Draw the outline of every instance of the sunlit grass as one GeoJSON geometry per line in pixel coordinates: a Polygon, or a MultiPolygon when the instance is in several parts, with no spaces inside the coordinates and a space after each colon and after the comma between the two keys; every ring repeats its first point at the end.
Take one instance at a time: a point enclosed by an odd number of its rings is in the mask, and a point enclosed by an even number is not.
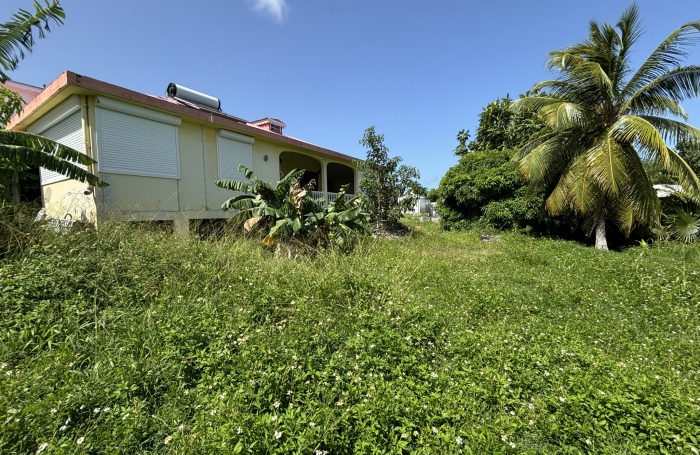
{"type": "Polygon", "coordinates": [[[577,244],[506,234],[496,243],[482,243],[477,233],[440,232],[435,223],[421,223],[422,230],[400,239],[367,239],[350,256],[329,252],[298,259],[275,259],[255,239],[179,240],[168,234],[115,225],[65,236],[47,234],[32,246],[0,263],[1,336],[0,341],[0,453],[111,453],[460,453],[618,453],[691,452],[700,448],[700,393],[699,248],[671,245],[605,254],[577,244]]]}

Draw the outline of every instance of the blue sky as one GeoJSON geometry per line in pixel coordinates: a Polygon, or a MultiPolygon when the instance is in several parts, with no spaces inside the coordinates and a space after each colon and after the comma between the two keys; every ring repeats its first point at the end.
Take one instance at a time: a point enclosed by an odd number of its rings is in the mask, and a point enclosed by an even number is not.
{"type": "MultiPolygon", "coordinates": [[[[168,83],[175,82],[220,98],[225,112],[250,120],[269,116],[279,118],[288,125],[285,133],[358,158],[366,156],[358,141],[370,125],[385,135],[390,154],[403,156],[404,163],[419,168],[424,186],[435,187],[448,168],[457,162],[452,152],[456,144],[455,134],[463,127],[474,131],[482,108],[495,98],[523,93],[535,83],[548,78],[544,67],[547,53],[585,38],[589,19],[615,23],[620,14],[631,2],[627,0],[594,0],[573,2],[565,0],[416,1],[408,0],[201,0],[197,2],[180,0],[62,0],[67,17],[64,25],[53,30],[11,75],[12,79],[36,85],[48,84],[66,69],[144,93],[163,94],[168,83]]],[[[639,0],[646,33],[637,45],[635,56],[640,61],[673,30],[687,21],[700,19],[699,0],[639,0]]],[[[19,8],[31,9],[31,0],[4,0],[0,6],[0,21],[5,21],[19,8]]],[[[693,125],[700,126],[700,99],[685,103],[693,125]]],[[[691,60],[700,64],[700,42],[691,60]]]]}

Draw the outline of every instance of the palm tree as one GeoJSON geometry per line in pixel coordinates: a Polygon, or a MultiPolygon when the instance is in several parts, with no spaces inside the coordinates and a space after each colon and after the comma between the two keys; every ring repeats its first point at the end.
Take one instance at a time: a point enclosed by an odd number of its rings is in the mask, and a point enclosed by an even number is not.
{"type": "MultiPolygon", "coordinates": [[[[73,149],[37,135],[24,132],[6,130],[3,123],[0,127],[0,189],[18,177],[24,170],[34,167],[43,167],[94,186],[105,186],[104,182],[80,166],[86,166],[96,163],[91,158],[73,149]]],[[[44,31],[50,31],[50,23],[61,25],[65,15],[59,1],[53,0],[50,5],[47,1],[44,7],[35,1],[33,14],[21,9],[12,16],[12,20],[0,25],[0,82],[6,82],[8,78],[4,71],[16,70],[19,60],[24,59],[25,51],[31,52],[35,42],[33,33],[36,28],[39,38],[44,37],[44,31]]],[[[0,118],[7,120],[21,110],[20,98],[7,91],[3,91],[0,101],[0,118]]]]}
{"type": "Polygon", "coordinates": [[[532,91],[541,91],[542,96],[520,98],[511,105],[516,111],[535,109],[548,125],[550,132],[526,144],[513,159],[533,190],[544,188],[548,194],[545,207],[550,214],[557,215],[570,210],[584,219],[590,235],[595,230],[596,248],[607,250],[606,219],[612,220],[627,236],[637,225],[657,226],[661,216],[660,204],[643,164],[652,163],[664,169],[688,192],[696,196],[700,195],[700,180],[676,151],[666,144],[687,141],[694,144],[700,144],[700,131],[686,123],[688,116],[679,102],[700,95],[700,65],[682,65],[688,54],[688,48],[696,38],[693,34],[700,32],[700,21],[690,22],[676,30],[658,46],[635,72],[630,65],[630,51],[641,34],[638,6],[634,3],[622,15],[616,26],[591,21],[589,37],[583,42],[549,54],[548,69],[559,73],[557,78],[536,84],[532,91]]]}

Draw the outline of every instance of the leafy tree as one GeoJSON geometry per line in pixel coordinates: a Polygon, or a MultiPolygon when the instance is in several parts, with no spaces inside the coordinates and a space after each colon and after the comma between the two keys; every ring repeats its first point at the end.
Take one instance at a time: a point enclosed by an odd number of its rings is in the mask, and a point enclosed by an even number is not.
{"type": "Polygon", "coordinates": [[[343,200],[347,190],[347,185],[342,187],[336,198],[327,205],[323,199],[313,200],[312,191],[315,184],[313,180],[302,186],[300,182],[305,170],[293,170],[274,186],[261,180],[245,165],[240,164],[238,170],[243,172],[248,182],[233,180],[216,181],[216,185],[223,188],[244,193],[227,200],[222,206],[223,210],[235,209],[239,211],[231,220],[242,222],[246,232],[261,227],[268,232],[262,242],[269,246],[277,245],[277,254],[281,252],[282,244],[295,240],[299,244],[310,246],[324,246],[331,244],[346,250],[351,248],[359,235],[364,233],[369,214],[361,212],[360,197],[356,196],[348,201],[343,200]]]}
{"type": "MultiPolygon", "coordinates": [[[[496,100],[487,105],[479,116],[479,122],[475,140],[468,144],[468,151],[484,151],[520,148],[532,139],[541,135],[545,127],[544,123],[540,120],[535,111],[526,109],[516,112],[510,108],[512,101],[508,94],[506,97],[496,100]]],[[[464,153],[457,153],[465,149],[465,144],[470,134],[461,130],[457,137],[460,144],[455,153],[459,155],[464,153]]],[[[528,96],[538,96],[536,93],[532,94],[528,93],[528,96]]]]}
{"type": "Polygon", "coordinates": [[[0,128],[4,128],[11,118],[22,110],[23,106],[23,101],[21,95],[3,86],[4,87],[0,87],[0,128]]]}
{"type": "Polygon", "coordinates": [[[622,15],[616,26],[591,21],[589,37],[585,41],[549,54],[548,68],[559,73],[558,78],[536,84],[533,90],[543,92],[543,96],[521,98],[512,104],[515,113],[535,109],[552,131],[527,143],[514,158],[520,170],[533,189],[543,189],[546,193],[546,208],[551,215],[558,215],[570,210],[583,219],[589,233],[595,232],[596,248],[607,249],[606,220],[612,220],[626,236],[637,226],[657,226],[661,215],[660,204],[644,165],[645,160],[658,165],[686,189],[696,194],[700,191],[700,181],[685,161],[665,141],[700,143],[700,130],[679,121],[667,118],[668,115],[688,120],[679,102],[700,95],[700,65],[681,66],[695,37],[691,35],[700,31],[700,21],[687,23],[675,31],[655,49],[636,71],[632,70],[630,59],[633,46],[641,34],[638,6],[633,4],[622,15]]]}
{"type": "Polygon", "coordinates": [[[388,158],[388,149],[384,144],[384,135],[376,134],[374,126],[366,129],[360,144],[368,149],[366,160],[357,162],[358,167],[362,170],[362,178],[360,182],[360,191],[363,196],[362,200],[363,206],[376,224],[377,228],[384,226],[391,228],[397,225],[402,215],[416,203],[416,196],[410,192],[418,188],[420,175],[416,168],[398,164],[402,161],[401,157],[388,158]]]}
{"type": "Polygon", "coordinates": [[[527,186],[511,160],[514,153],[513,147],[521,146],[543,133],[545,126],[533,112],[526,111],[516,114],[510,109],[511,99],[507,96],[489,103],[480,113],[476,140],[469,142],[470,132],[462,129],[457,135],[458,145],[454,153],[460,157],[459,163],[448,170],[436,191],[432,193],[430,199],[436,201],[443,228],[448,229],[464,228],[473,222],[501,229],[523,228],[537,224],[541,199],[535,198],[523,200],[527,186]]]}
{"type": "Polygon", "coordinates": [[[437,206],[443,228],[450,230],[464,228],[468,225],[475,222],[501,229],[521,228],[536,224],[542,200],[535,198],[524,200],[525,183],[511,159],[514,152],[510,150],[491,150],[483,152],[472,152],[462,156],[458,164],[449,169],[441,181],[438,191],[437,206]]]}
{"type": "Polygon", "coordinates": [[[50,31],[50,24],[62,25],[65,14],[58,0],[54,0],[50,3],[46,2],[43,7],[38,1],[34,2],[34,14],[22,9],[13,15],[10,21],[0,24],[0,70],[0,82],[6,82],[9,78],[5,71],[11,71],[16,69],[20,60],[25,58],[25,52],[31,52],[35,43],[34,34],[35,29],[40,39],[45,36],[45,31],[50,31]]]}
{"type": "MultiPolygon", "coordinates": [[[[0,197],[12,197],[10,189],[16,185],[23,172],[30,168],[42,167],[95,186],[106,186],[104,182],[78,165],[94,165],[94,160],[73,149],[32,133],[5,130],[5,125],[13,115],[18,114],[22,108],[21,96],[3,87],[0,93],[0,191],[0,197]]],[[[44,37],[44,31],[50,31],[49,25],[52,21],[60,25],[65,16],[58,0],[54,0],[50,5],[47,1],[45,7],[35,1],[35,14],[20,9],[9,22],[0,24],[0,66],[6,71],[15,70],[20,59],[24,58],[24,51],[31,51],[34,44],[33,30],[37,28],[39,37],[44,37]]],[[[0,82],[5,82],[9,77],[0,69],[0,82]]]]}

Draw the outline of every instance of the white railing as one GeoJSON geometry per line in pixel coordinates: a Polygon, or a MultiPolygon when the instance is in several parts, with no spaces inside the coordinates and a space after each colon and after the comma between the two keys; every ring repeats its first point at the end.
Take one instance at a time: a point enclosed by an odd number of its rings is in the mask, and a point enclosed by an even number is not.
{"type": "MultiPolygon", "coordinates": [[[[324,198],[326,203],[330,203],[338,197],[339,193],[329,192],[317,191],[313,191],[312,194],[313,199],[324,198]]],[[[346,193],[343,198],[344,201],[347,202],[351,200],[356,194],[348,194],[346,193]]]]}

